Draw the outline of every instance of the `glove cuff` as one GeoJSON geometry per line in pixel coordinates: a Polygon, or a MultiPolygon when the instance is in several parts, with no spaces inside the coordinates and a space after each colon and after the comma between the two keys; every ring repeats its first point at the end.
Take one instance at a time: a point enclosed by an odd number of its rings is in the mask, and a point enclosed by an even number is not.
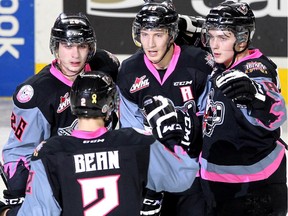
{"type": "Polygon", "coordinates": [[[159,199],[159,200],[163,198],[164,194],[163,192],[157,192],[147,188],[146,190],[146,194],[145,197],[152,199],[159,199]]]}

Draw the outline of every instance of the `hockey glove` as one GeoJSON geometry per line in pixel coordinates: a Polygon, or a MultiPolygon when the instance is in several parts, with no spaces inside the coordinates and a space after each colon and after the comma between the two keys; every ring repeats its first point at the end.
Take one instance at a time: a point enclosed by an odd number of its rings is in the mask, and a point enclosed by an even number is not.
{"type": "Polygon", "coordinates": [[[142,210],[141,208],[140,215],[160,216],[158,215],[160,215],[161,207],[162,207],[163,193],[154,192],[154,191],[147,189],[147,192],[143,201],[142,210]]]}
{"type": "Polygon", "coordinates": [[[177,112],[178,116],[178,123],[182,126],[184,134],[184,135],[179,145],[187,152],[189,156],[193,158],[198,157],[201,151],[202,147],[202,139],[201,124],[201,120],[196,115],[195,110],[194,112],[192,108],[185,111],[186,112],[178,110],[177,112]]]}
{"type": "Polygon", "coordinates": [[[27,178],[28,180],[29,171],[25,165],[23,160],[20,160],[17,165],[16,171],[12,177],[11,178],[8,174],[7,181],[7,190],[3,190],[3,196],[5,200],[7,205],[11,205],[16,206],[23,203],[25,195],[26,186],[27,178]]]}
{"type": "Polygon", "coordinates": [[[177,120],[177,114],[172,103],[168,99],[161,96],[146,96],[143,100],[144,111],[146,115],[148,123],[152,129],[152,134],[153,132],[154,137],[167,147],[174,153],[174,146],[179,144],[184,134],[181,126],[177,120]]]}
{"type": "Polygon", "coordinates": [[[252,80],[244,73],[238,70],[229,70],[224,72],[216,78],[216,86],[222,91],[225,96],[233,100],[236,104],[240,104],[247,105],[251,103],[256,99],[257,99],[263,102],[265,101],[266,97],[261,85],[256,82],[252,80]]]}
{"type": "Polygon", "coordinates": [[[204,24],[205,20],[205,19],[201,17],[197,17],[184,15],[179,14],[179,20],[178,27],[179,25],[179,30],[182,31],[188,32],[193,34],[194,33],[198,32],[200,33],[202,29],[202,25],[204,24]]]}
{"type": "Polygon", "coordinates": [[[191,45],[197,47],[202,47],[203,49],[203,45],[201,42],[201,34],[202,24],[203,24],[205,20],[201,17],[196,17],[184,15],[179,15],[179,22],[178,24],[179,32],[175,42],[178,45],[191,45]]]}
{"type": "Polygon", "coordinates": [[[20,196],[11,194],[9,190],[3,190],[3,198],[4,198],[7,205],[12,206],[16,206],[22,204],[24,201],[24,196],[20,196]]]}

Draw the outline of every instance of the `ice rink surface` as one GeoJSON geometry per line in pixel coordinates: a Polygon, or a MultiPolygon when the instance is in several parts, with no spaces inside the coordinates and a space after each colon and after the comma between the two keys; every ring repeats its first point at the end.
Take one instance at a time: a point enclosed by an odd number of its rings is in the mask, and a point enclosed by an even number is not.
{"type": "MultiPolygon", "coordinates": [[[[2,152],[2,147],[8,138],[10,131],[10,117],[12,109],[12,103],[10,99],[8,98],[1,98],[0,96],[0,140],[1,150],[2,152]]],[[[288,142],[288,122],[286,121],[282,128],[282,138],[287,144],[288,142]]],[[[1,178],[0,183],[0,200],[2,200],[2,192],[5,187],[1,178]]],[[[286,150],[286,154],[287,156],[287,152],[286,150]]],[[[2,158],[0,158],[1,160],[2,162],[2,158]]],[[[288,174],[288,169],[287,172],[288,174]]]]}

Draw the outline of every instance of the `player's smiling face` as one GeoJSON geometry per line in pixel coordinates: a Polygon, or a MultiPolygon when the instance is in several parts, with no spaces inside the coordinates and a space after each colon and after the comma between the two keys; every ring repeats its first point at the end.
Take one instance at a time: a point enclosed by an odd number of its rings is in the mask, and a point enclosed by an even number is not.
{"type": "Polygon", "coordinates": [[[140,33],[140,39],[142,46],[143,49],[148,59],[152,62],[158,62],[162,59],[166,52],[168,43],[169,43],[170,37],[167,29],[142,29],[140,33]]]}

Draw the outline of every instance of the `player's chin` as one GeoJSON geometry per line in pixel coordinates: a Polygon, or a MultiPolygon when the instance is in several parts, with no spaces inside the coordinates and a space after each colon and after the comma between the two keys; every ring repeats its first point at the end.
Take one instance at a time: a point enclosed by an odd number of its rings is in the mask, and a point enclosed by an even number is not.
{"type": "Polygon", "coordinates": [[[81,71],[84,67],[84,65],[79,65],[81,64],[77,65],[71,65],[70,70],[71,72],[77,74],[75,73],[79,73],[79,71],[81,71]]]}
{"type": "Polygon", "coordinates": [[[150,62],[152,62],[154,64],[158,63],[160,61],[160,57],[156,56],[157,57],[153,56],[147,56],[150,62]]]}
{"type": "Polygon", "coordinates": [[[225,63],[225,59],[224,59],[219,56],[214,56],[214,61],[219,64],[221,64],[225,63]]]}

